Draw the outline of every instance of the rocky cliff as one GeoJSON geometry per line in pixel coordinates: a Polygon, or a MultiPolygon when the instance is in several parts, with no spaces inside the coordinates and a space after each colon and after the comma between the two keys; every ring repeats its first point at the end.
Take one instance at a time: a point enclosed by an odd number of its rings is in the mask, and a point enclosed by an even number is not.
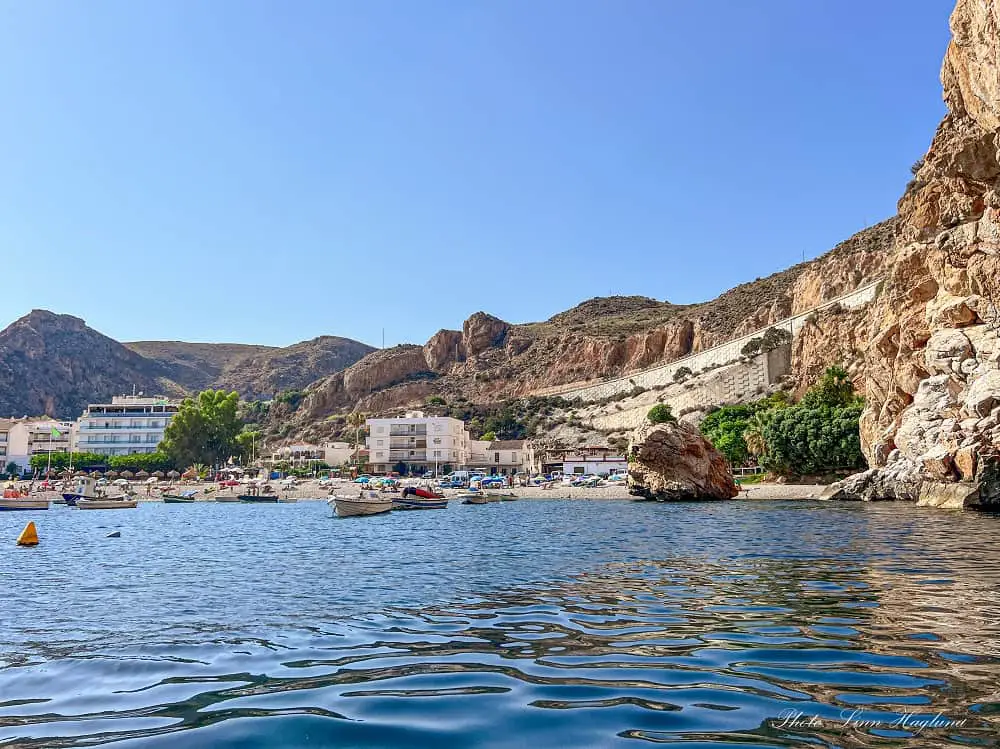
{"type": "Polygon", "coordinates": [[[235,389],[245,397],[270,397],[277,391],[303,388],[312,382],[356,362],[373,349],[354,340],[328,336],[282,348],[236,344],[215,344],[150,341],[122,344],[88,327],[82,319],[37,309],[0,332],[0,417],[47,414],[70,419],[78,417],[87,404],[133,390],[178,396],[210,387],[235,389]]]}
{"type": "Polygon", "coordinates": [[[87,327],[83,320],[67,315],[58,315],[42,310],[35,310],[0,331],[0,416],[49,415],[65,418],[77,418],[87,403],[99,398],[132,391],[133,386],[142,391],[179,394],[180,390],[169,380],[167,368],[128,349],[117,342],[87,327]]]}
{"type": "Polygon", "coordinates": [[[953,506],[966,506],[1000,501],[996,467],[1000,436],[1000,358],[997,336],[1000,325],[1000,48],[1000,0],[959,0],[950,20],[953,38],[946,53],[941,75],[948,110],[901,201],[894,245],[882,293],[869,318],[873,329],[865,354],[865,382],[868,405],[862,419],[862,439],[872,470],[848,483],[842,493],[867,498],[896,498],[953,506]]]}
{"type": "Polygon", "coordinates": [[[628,483],[630,494],[647,499],[661,501],[727,499],[735,497],[738,493],[727,461],[694,426],[683,423],[670,423],[655,425],[647,423],[638,427],[632,435],[629,444],[630,461],[628,483]]]}

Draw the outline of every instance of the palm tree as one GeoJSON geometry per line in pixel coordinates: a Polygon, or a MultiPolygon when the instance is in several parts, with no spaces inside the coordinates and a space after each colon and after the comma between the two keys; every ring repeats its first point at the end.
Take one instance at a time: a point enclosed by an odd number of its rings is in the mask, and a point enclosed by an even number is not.
{"type": "Polygon", "coordinates": [[[367,418],[367,414],[358,411],[354,411],[348,415],[347,421],[349,425],[355,427],[355,465],[359,465],[360,441],[360,429],[365,425],[367,418]]]}
{"type": "Polygon", "coordinates": [[[750,420],[748,425],[743,434],[744,440],[751,455],[758,459],[766,451],[766,442],[764,436],[764,431],[770,419],[768,411],[758,411],[750,420]]]}

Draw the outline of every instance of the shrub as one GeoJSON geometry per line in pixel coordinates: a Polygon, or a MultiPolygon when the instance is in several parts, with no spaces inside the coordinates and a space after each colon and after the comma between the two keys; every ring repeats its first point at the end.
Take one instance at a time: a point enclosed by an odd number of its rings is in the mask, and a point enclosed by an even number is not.
{"type": "Polygon", "coordinates": [[[693,374],[692,370],[684,365],[674,372],[673,379],[676,382],[680,382],[687,378],[692,376],[693,374]]]}
{"type": "Polygon", "coordinates": [[[780,473],[811,473],[864,467],[864,460],[861,450],[859,431],[859,420],[863,406],[857,402],[847,406],[813,406],[801,405],[777,411],[762,432],[766,446],[760,462],[765,468],[780,473]]]}
{"type": "Polygon", "coordinates": [[[652,407],[648,413],[647,418],[651,423],[656,424],[675,422],[676,420],[668,404],[661,403],[652,407]]]}

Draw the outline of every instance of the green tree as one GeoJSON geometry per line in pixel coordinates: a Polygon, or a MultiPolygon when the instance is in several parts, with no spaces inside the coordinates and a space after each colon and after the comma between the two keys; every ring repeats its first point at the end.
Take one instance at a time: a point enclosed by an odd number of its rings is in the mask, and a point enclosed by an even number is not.
{"type": "Polygon", "coordinates": [[[859,401],[846,406],[822,405],[814,408],[803,404],[775,412],[764,430],[765,451],[761,458],[761,465],[774,472],[785,474],[791,473],[804,474],[864,467],[864,460],[861,450],[859,431],[859,420],[863,407],[859,401]]]}
{"type": "Polygon", "coordinates": [[[487,431],[481,436],[481,440],[485,441],[489,441],[491,442],[496,440],[496,436],[495,432],[491,431],[487,431]]]}
{"type": "Polygon", "coordinates": [[[819,382],[812,386],[802,398],[801,405],[809,407],[829,406],[834,407],[846,406],[852,404],[856,399],[854,387],[846,370],[839,366],[828,367],[819,382]]]}
{"type": "Polygon", "coordinates": [[[30,466],[32,471],[44,471],[48,465],[54,473],[67,469],[72,465],[74,469],[78,468],[107,467],[109,460],[108,456],[92,453],[73,452],[72,457],[69,453],[57,452],[52,452],[50,461],[48,454],[35,454],[30,459],[30,466]]]}
{"type": "Polygon", "coordinates": [[[749,455],[749,450],[744,438],[744,432],[748,426],[754,410],[752,405],[723,406],[705,417],[699,427],[702,433],[733,466],[738,466],[746,463],[749,455]]]}
{"type": "Polygon", "coordinates": [[[206,464],[213,465],[223,462],[238,451],[236,439],[241,430],[242,425],[237,415],[239,396],[235,391],[230,393],[220,390],[208,390],[200,392],[197,398],[185,398],[165,431],[160,447],[177,465],[206,464]]]}
{"type": "Polygon", "coordinates": [[[16,479],[20,474],[21,472],[18,464],[10,460],[6,465],[5,469],[4,474],[5,475],[12,479],[16,479]]]}
{"type": "Polygon", "coordinates": [[[652,407],[648,413],[647,418],[652,424],[657,424],[677,421],[673,415],[669,405],[661,403],[652,407]]]}
{"type": "Polygon", "coordinates": [[[159,471],[165,473],[180,467],[167,454],[161,451],[152,453],[112,456],[106,459],[109,468],[119,472],[127,470],[137,473],[141,471],[145,471],[151,474],[159,471]]]}
{"type": "Polygon", "coordinates": [[[243,428],[245,429],[236,436],[236,444],[237,450],[236,454],[239,458],[242,464],[248,465],[260,455],[262,436],[261,431],[243,428]]]}

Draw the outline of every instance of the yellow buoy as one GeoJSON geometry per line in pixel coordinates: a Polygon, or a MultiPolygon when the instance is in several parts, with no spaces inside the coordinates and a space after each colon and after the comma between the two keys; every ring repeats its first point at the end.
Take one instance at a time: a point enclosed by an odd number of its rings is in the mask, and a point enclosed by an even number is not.
{"type": "Polygon", "coordinates": [[[17,539],[17,545],[26,546],[33,546],[39,544],[39,539],[35,525],[33,521],[29,521],[17,539]]]}

